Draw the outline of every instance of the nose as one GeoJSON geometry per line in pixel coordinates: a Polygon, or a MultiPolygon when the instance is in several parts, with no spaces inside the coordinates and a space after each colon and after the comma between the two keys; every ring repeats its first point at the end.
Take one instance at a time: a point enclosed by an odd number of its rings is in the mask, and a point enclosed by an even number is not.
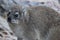
{"type": "Polygon", "coordinates": [[[7,20],[9,22],[11,22],[11,17],[8,17],[7,20]]]}

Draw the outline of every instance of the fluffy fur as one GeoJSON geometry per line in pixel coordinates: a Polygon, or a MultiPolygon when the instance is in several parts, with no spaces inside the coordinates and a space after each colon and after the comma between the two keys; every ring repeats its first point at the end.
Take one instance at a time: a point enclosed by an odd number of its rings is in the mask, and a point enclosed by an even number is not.
{"type": "Polygon", "coordinates": [[[37,7],[33,7],[25,9],[25,11],[23,10],[21,10],[18,8],[19,9],[14,11],[14,8],[13,11],[10,12],[7,19],[9,23],[10,26],[17,36],[18,36],[19,40],[23,40],[21,39],[26,40],[60,40],[60,14],[58,13],[54,10],[48,7],[43,6],[39,6],[37,7]],[[17,13],[15,12],[18,12],[18,16],[17,18],[13,16],[17,13]],[[12,20],[16,20],[14,21],[19,20],[16,22],[12,22],[12,20]],[[18,11],[18,10],[19,10],[20,11],[18,11]],[[23,11],[24,11],[24,12],[23,13],[23,11]],[[10,19],[10,20],[9,21],[9,19],[10,19]],[[17,22],[18,22],[18,23],[17,24],[17,22]]]}

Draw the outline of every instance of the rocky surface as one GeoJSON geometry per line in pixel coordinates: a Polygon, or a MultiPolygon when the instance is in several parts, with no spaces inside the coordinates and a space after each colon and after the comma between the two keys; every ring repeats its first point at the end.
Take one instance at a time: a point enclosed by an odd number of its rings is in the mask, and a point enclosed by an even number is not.
{"type": "Polygon", "coordinates": [[[5,19],[0,16],[0,40],[17,40],[17,38],[10,28],[6,20],[7,19],[5,19]]]}
{"type": "Polygon", "coordinates": [[[24,7],[35,6],[42,6],[40,5],[52,7],[54,10],[60,11],[60,4],[57,2],[60,0],[44,0],[46,1],[42,0],[0,0],[0,4],[4,9],[8,10],[14,5],[19,5],[24,7]]]}

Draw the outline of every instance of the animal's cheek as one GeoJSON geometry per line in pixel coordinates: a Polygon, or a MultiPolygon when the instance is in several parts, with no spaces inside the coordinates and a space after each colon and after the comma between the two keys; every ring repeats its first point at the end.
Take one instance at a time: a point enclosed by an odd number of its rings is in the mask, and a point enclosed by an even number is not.
{"type": "Polygon", "coordinates": [[[19,23],[19,20],[12,19],[11,22],[17,24],[19,23]]]}
{"type": "Polygon", "coordinates": [[[11,17],[8,17],[7,20],[9,22],[11,22],[11,17]]]}

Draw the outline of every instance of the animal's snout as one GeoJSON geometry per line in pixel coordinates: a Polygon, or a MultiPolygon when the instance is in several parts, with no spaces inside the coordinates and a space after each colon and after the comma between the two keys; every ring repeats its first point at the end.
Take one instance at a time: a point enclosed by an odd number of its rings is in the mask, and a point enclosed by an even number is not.
{"type": "Polygon", "coordinates": [[[11,17],[8,17],[7,20],[9,22],[11,22],[11,17]]]}

